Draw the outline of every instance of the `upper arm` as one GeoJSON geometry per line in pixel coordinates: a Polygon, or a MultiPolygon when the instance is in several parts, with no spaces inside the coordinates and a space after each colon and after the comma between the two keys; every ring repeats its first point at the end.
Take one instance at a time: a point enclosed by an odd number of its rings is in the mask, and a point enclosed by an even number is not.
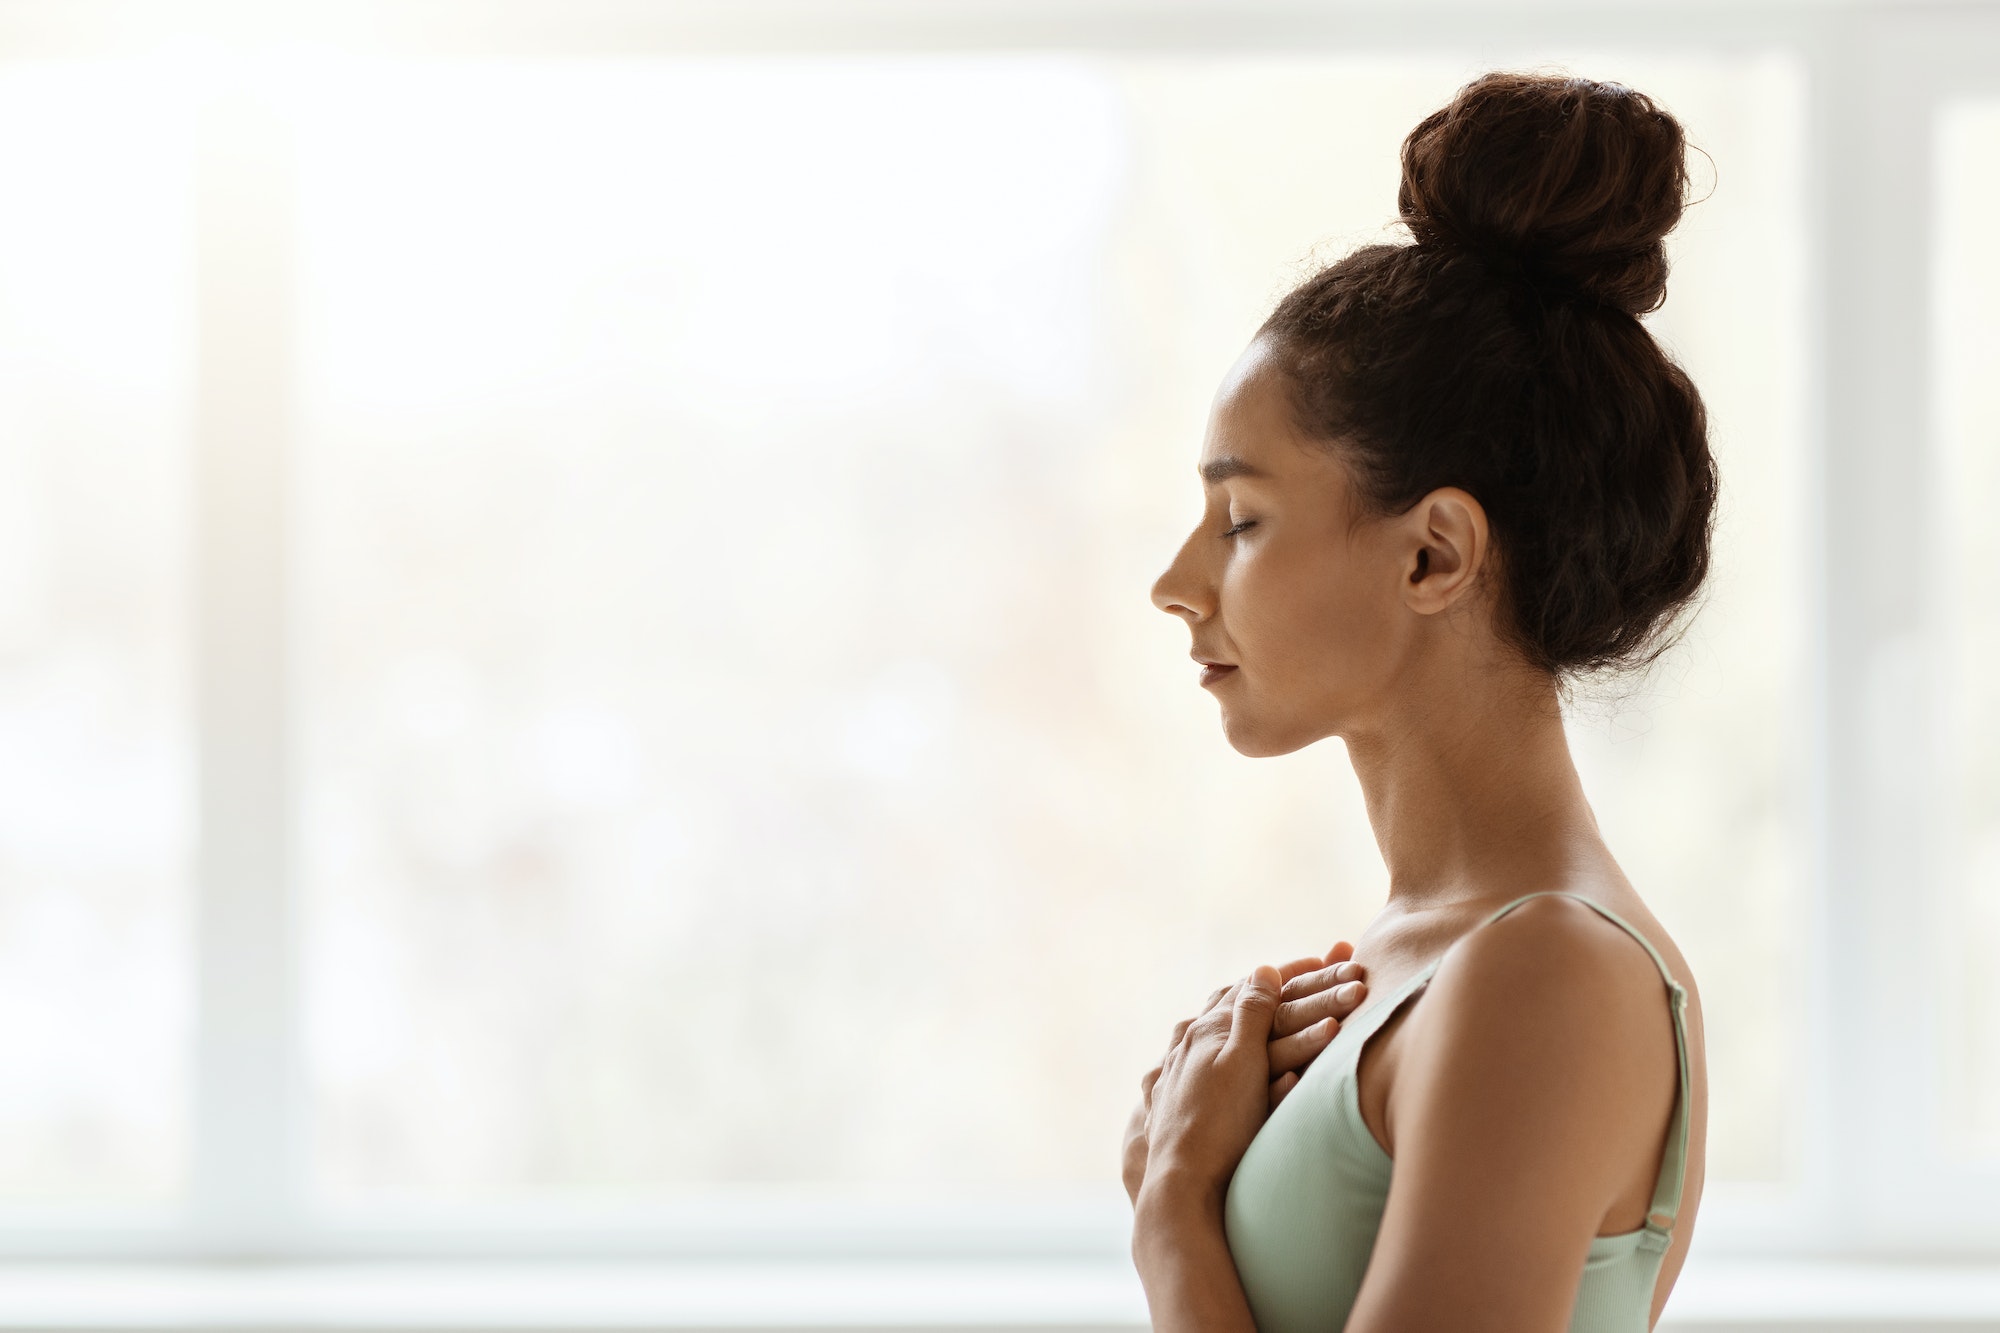
{"type": "Polygon", "coordinates": [[[1534,899],[1464,938],[1439,969],[1401,1034],[1387,1112],[1396,1161],[1384,1217],[1348,1329],[1355,1333],[1421,1328],[1559,1330],[1567,1324],[1591,1241],[1640,1159],[1657,1161],[1678,1078],[1671,1015],[1659,973],[1638,943],[1583,904],[1555,896],[1534,899]]]}

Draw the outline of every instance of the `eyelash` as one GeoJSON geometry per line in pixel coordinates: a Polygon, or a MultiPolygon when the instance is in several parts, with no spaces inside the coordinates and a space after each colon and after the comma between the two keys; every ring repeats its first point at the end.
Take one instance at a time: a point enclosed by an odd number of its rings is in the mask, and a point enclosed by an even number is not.
{"type": "Polygon", "coordinates": [[[1255,525],[1255,520],[1246,520],[1231,527],[1220,535],[1225,538],[1235,536],[1255,525]]]}

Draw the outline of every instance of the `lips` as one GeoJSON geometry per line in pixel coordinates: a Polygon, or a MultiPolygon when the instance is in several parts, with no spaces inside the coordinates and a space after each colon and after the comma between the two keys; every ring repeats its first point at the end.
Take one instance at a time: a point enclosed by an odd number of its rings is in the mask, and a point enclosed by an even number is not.
{"type": "Polygon", "coordinates": [[[1200,684],[1205,688],[1233,675],[1239,669],[1233,664],[1214,663],[1197,658],[1203,667],[1200,677],[1200,684]]]}

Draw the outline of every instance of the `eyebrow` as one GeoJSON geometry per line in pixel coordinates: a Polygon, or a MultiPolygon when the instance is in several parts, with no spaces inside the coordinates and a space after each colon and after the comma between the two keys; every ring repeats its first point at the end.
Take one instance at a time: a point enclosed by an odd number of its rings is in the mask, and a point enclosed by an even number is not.
{"type": "Polygon", "coordinates": [[[1214,485],[1235,477],[1262,477],[1264,473],[1239,456],[1231,455],[1221,455],[1200,466],[1199,473],[1205,484],[1214,485]]]}

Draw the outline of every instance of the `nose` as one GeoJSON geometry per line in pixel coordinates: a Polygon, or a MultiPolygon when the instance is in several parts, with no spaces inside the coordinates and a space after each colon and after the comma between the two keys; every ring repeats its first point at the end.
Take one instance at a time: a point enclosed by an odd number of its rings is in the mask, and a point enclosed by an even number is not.
{"type": "Polygon", "coordinates": [[[1207,582],[1192,566],[1189,549],[1193,542],[1191,535],[1152,587],[1151,600],[1158,609],[1180,617],[1190,625],[1198,623],[1213,613],[1214,599],[1207,582]]]}

